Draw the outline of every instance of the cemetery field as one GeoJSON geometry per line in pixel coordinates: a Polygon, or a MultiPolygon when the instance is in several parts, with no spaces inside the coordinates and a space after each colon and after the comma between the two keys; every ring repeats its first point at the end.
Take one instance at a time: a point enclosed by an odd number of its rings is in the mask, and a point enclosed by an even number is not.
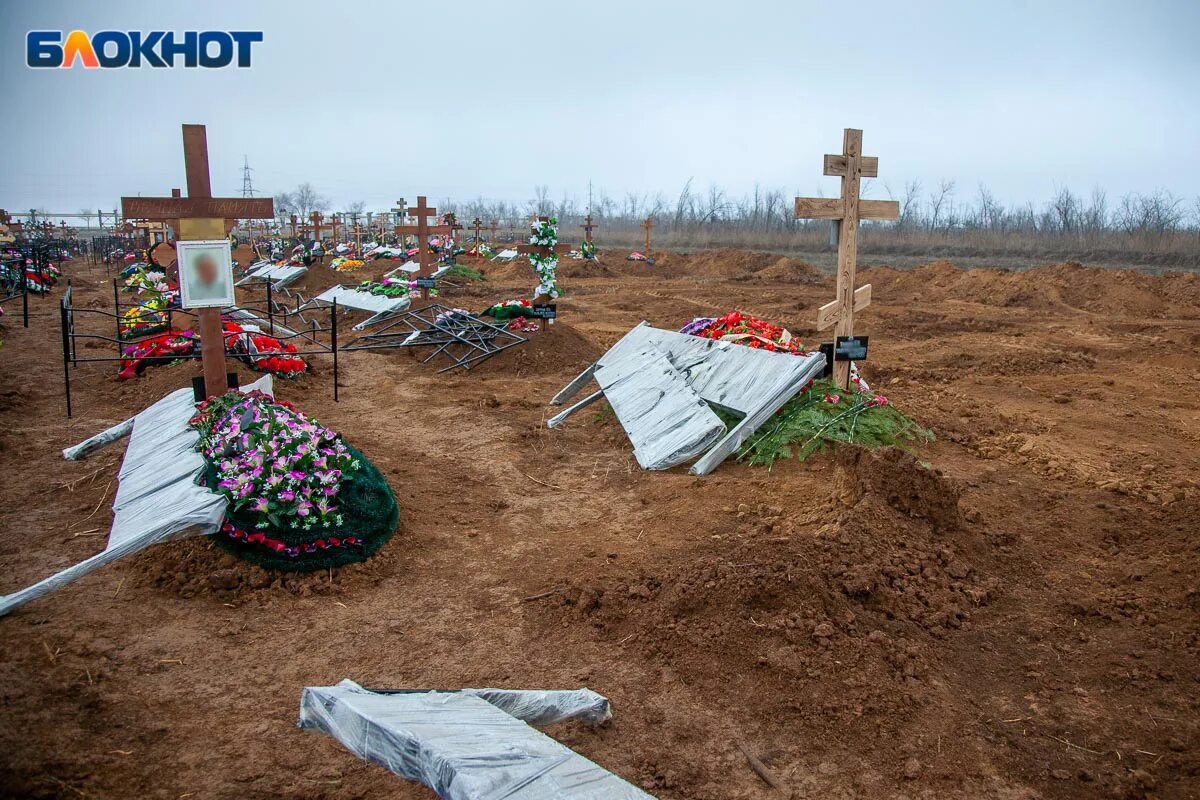
{"type": "MultiPolygon", "coordinates": [[[[204,537],[152,547],[0,618],[0,796],[53,798],[433,798],[432,792],[353,756],[332,738],[296,729],[300,689],[350,678],[367,687],[591,688],[613,700],[614,721],[596,730],[573,722],[548,729],[556,739],[660,798],[783,798],[751,767],[746,752],[795,797],[1196,797],[1200,762],[1200,276],[1032,264],[1025,271],[963,270],[943,261],[898,271],[864,255],[857,282],[873,284],[873,304],[854,319],[871,344],[863,377],[938,438],[913,452],[843,450],[756,468],[730,459],[706,477],[641,471],[616,417],[601,401],[548,430],[549,398],[641,319],[666,329],[738,308],[816,344],[815,310],[833,297],[833,277],[795,259],[737,250],[658,255],[653,267],[602,250],[599,264],[563,260],[558,324],[467,373],[440,373],[403,351],[342,353],[339,402],[333,402],[329,359],[314,356],[311,373],[274,389],[369,454],[391,484],[401,508],[400,530],[371,560],[335,571],[281,578],[217,551],[204,537]]],[[[73,463],[59,451],[130,416],[200,373],[198,362],[151,367],[139,380],[117,381],[112,363],[72,369],[73,419],[64,418],[57,297],[33,298],[29,329],[11,312],[0,320],[1,594],[14,591],[103,547],[123,445],[73,463]]],[[[530,265],[466,261],[488,280],[445,292],[440,302],[473,310],[529,293],[530,265]]],[[[67,263],[77,307],[112,307],[112,284],[102,267],[67,263]]],[[[382,265],[342,274],[315,265],[295,287],[307,294],[380,276],[382,265]]]]}

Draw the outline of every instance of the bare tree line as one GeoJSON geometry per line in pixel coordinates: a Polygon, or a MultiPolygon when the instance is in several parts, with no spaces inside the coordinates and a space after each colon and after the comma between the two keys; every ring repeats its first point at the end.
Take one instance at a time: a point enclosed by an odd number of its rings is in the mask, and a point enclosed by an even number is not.
{"type": "MultiPolygon", "coordinates": [[[[862,247],[880,252],[935,247],[962,247],[995,251],[1105,251],[1174,254],[1200,260],[1200,195],[1190,202],[1165,190],[1129,194],[1113,199],[1100,187],[1085,195],[1063,186],[1044,202],[1006,205],[982,183],[969,193],[961,192],[955,180],[943,179],[928,185],[916,180],[905,183],[898,195],[884,182],[882,195],[899,202],[899,220],[863,223],[862,247]]],[[[453,211],[464,225],[477,217],[487,226],[494,219],[503,230],[520,232],[534,214],[558,217],[563,238],[568,241],[581,237],[579,226],[588,212],[599,227],[596,238],[622,244],[639,242],[644,218],[654,218],[654,240],[664,246],[694,247],[733,246],[804,250],[828,247],[828,222],[794,219],[794,198],[804,192],[758,186],[743,195],[733,195],[715,184],[699,191],[689,179],[675,197],[660,192],[611,194],[601,189],[589,198],[552,191],[548,185],[536,185],[529,199],[522,202],[479,197],[467,200],[443,198],[436,203],[441,211],[453,211]]],[[[333,205],[308,182],[275,197],[277,214],[282,221],[293,212],[303,220],[313,211],[328,212],[333,205]]],[[[366,203],[356,202],[337,212],[365,216],[366,203]]],[[[864,181],[863,196],[872,193],[872,181],[864,181]]]]}

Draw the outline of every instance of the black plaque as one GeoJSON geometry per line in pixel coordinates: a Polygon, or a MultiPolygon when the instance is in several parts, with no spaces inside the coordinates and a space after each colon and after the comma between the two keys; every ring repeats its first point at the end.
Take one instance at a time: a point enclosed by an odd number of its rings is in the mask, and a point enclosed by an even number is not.
{"type": "Polygon", "coordinates": [[[433,289],[437,288],[437,282],[435,278],[430,277],[422,278],[418,277],[413,282],[416,288],[427,289],[433,289]]]}
{"type": "Polygon", "coordinates": [[[534,318],[550,320],[557,318],[556,304],[547,304],[545,305],[535,305],[528,308],[526,316],[534,318]]]}
{"type": "Polygon", "coordinates": [[[837,360],[844,360],[865,361],[868,357],[868,336],[849,336],[847,337],[836,337],[835,352],[837,360]]]}

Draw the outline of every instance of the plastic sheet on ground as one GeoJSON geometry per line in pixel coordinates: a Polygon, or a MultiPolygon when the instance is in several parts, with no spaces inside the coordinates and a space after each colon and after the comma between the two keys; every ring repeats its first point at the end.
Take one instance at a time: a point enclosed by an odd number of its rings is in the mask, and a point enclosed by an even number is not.
{"type": "Polygon", "coordinates": [[[410,297],[391,297],[384,295],[378,295],[336,284],[315,297],[304,305],[323,304],[330,305],[336,301],[339,307],[370,312],[372,316],[354,326],[354,330],[360,330],[368,326],[382,321],[411,307],[410,297]]]}
{"type": "MultiPolygon", "coordinates": [[[[57,589],[117,559],[162,541],[218,531],[227,505],[225,497],[195,483],[206,465],[196,447],[200,434],[187,424],[196,411],[192,388],[172,392],[131,419],[63,452],[67,459],[77,459],[129,433],[130,439],[118,476],[118,487],[113,507],[114,519],[105,549],[94,556],[22,590],[0,598],[0,617],[21,605],[57,589]]],[[[267,375],[242,390],[257,389],[269,394],[272,390],[271,376],[267,375]]]]}
{"type": "Polygon", "coordinates": [[[299,727],[324,731],[362,758],[378,764],[403,777],[421,782],[446,800],[654,800],[648,794],[529,726],[577,718],[595,725],[610,717],[609,701],[590,690],[558,691],[467,689],[460,691],[421,691],[373,692],[345,679],[334,687],[305,687],[301,697],[299,727]]]}
{"type": "MultiPolygon", "coordinates": [[[[391,277],[400,271],[415,276],[420,270],[420,266],[419,262],[409,261],[385,273],[385,277],[391,277]]],[[[435,269],[428,277],[435,279],[441,278],[446,273],[453,269],[453,265],[447,264],[442,264],[435,269]]]]}
{"type": "Polygon", "coordinates": [[[241,286],[253,280],[264,281],[269,281],[276,287],[282,287],[295,281],[307,272],[307,267],[296,265],[275,265],[271,261],[251,266],[247,274],[235,284],[241,286]]]}
{"type": "Polygon", "coordinates": [[[714,340],[654,328],[643,322],[626,334],[595,363],[560,391],[551,402],[560,405],[574,396],[594,377],[602,389],[548,420],[548,427],[556,427],[572,414],[605,395],[635,448],[639,464],[648,469],[665,469],[683,463],[704,451],[690,469],[691,474],[705,475],[735,451],[782,406],[825,369],[824,354],[793,355],[756,349],[726,341],[714,340]],[[723,422],[715,435],[713,420],[717,419],[711,408],[696,409],[696,400],[740,414],[741,420],[726,432],[723,422]]]}

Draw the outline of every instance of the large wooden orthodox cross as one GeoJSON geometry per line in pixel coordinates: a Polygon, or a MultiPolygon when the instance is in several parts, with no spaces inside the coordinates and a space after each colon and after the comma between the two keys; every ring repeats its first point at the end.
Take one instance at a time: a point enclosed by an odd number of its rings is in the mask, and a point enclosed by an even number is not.
{"type": "MultiPolygon", "coordinates": [[[[274,217],[273,199],[269,197],[257,198],[216,198],[212,197],[205,125],[183,124],[182,129],[188,198],[181,198],[176,191],[173,197],[122,197],[122,215],[127,218],[178,222],[176,234],[179,241],[213,240],[225,238],[237,219],[270,219],[274,217]]],[[[222,395],[227,387],[224,340],[219,307],[197,308],[200,326],[203,372],[206,396],[222,395]]]]}
{"type": "Polygon", "coordinates": [[[475,244],[477,247],[480,243],[480,235],[483,224],[481,219],[476,215],[471,224],[475,234],[475,244]]]}
{"type": "Polygon", "coordinates": [[[291,238],[296,240],[297,236],[297,225],[298,219],[295,213],[290,215],[291,238]]]}
{"type": "MultiPolygon", "coordinates": [[[[836,284],[836,299],[818,309],[816,324],[819,331],[836,324],[835,337],[853,336],[853,314],[867,307],[871,300],[871,285],[867,284],[858,289],[854,288],[856,265],[858,224],[860,220],[896,220],[900,214],[898,201],[860,200],[860,178],[878,176],[878,158],[862,156],[862,130],[845,128],[842,154],[824,155],[824,175],[841,177],[841,198],[795,198],[795,218],[838,220],[838,264],[836,284]]],[[[836,359],[837,344],[835,339],[834,379],[841,388],[849,389],[850,361],[836,359]]]]}
{"type": "MultiPolygon", "coordinates": [[[[419,268],[417,278],[428,278],[432,273],[428,239],[430,235],[450,233],[451,228],[447,225],[428,225],[428,218],[437,216],[437,209],[427,206],[425,196],[418,196],[415,212],[416,224],[395,225],[394,232],[402,237],[406,235],[416,235],[418,240],[418,260],[419,268]]],[[[428,299],[428,288],[422,287],[422,299],[428,299]]]]}
{"type": "Polygon", "coordinates": [[[654,225],[653,218],[649,216],[642,223],[645,233],[645,250],[644,254],[648,260],[652,257],[651,244],[651,230],[654,225]]]}
{"type": "Polygon", "coordinates": [[[362,247],[362,242],[363,230],[361,225],[356,221],[353,226],[353,233],[356,243],[355,253],[360,260],[363,256],[362,247]]]}
{"type": "Polygon", "coordinates": [[[331,217],[330,224],[331,222],[331,236],[336,247],[338,243],[338,232],[340,224],[339,214],[335,213],[331,217]]]}
{"type": "Polygon", "coordinates": [[[497,240],[496,236],[496,232],[498,228],[498,221],[494,219],[490,221],[489,227],[491,234],[491,244],[495,245],[497,240]]]}

